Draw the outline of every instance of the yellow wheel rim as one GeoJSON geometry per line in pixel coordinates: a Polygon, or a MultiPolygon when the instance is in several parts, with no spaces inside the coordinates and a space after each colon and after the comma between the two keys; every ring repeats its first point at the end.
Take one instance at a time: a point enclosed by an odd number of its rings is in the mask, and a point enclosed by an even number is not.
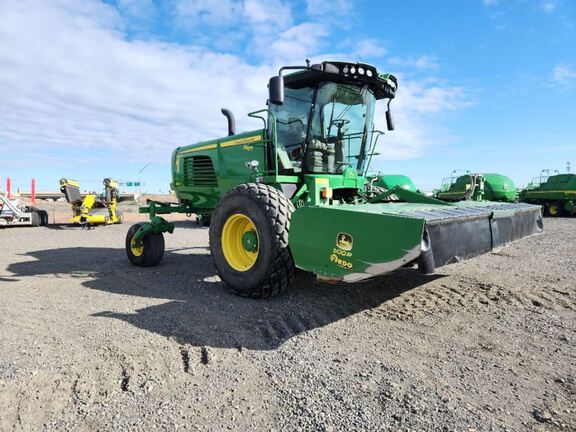
{"type": "Polygon", "coordinates": [[[143,243],[142,241],[140,246],[137,246],[133,238],[131,241],[131,246],[130,244],[131,251],[134,256],[140,256],[143,254],[144,248],[143,243]]]}
{"type": "Polygon", "coordinates": [[[258,234],[255,226],[251,219],[245,215],[237,213],[230,216],[226,221],[223,228],[221,240],[223,253],[225,258],[228,263],[234,270],[242,272],[248,271],[256,262],[258,255],[258,234]],[[247,237],[253,237],[257,242],[252,243],[251,250],[247,249],[246,241],[247,237]]]}
{"type": "Polygon", "coordinates": [[[549,213],[554,216],[556,216],[558,213],[558,206],[556,205],[551,205],[549,208],[549,213]]]}

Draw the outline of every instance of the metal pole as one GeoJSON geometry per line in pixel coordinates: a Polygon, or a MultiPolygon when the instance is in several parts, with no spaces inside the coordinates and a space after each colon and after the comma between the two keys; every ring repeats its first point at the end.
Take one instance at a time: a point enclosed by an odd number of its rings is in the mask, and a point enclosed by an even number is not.
{"type": "MultiPolygon", "coordinates": [[[[149,161],[143,168],[142,167],[138,173],[141,174],[148,166],[152,164],[152,161],[149,161]]],[[[139,187],[139,195],[141,195],[141,176],[139,176],[139,181],[138,179],[139,187]]]]}
{"type": "Polygon", "coordinates": [[[31,200],[33,205],[36,205],[36,185],[35,180],[33,177],[31,180],[31,200]]]}

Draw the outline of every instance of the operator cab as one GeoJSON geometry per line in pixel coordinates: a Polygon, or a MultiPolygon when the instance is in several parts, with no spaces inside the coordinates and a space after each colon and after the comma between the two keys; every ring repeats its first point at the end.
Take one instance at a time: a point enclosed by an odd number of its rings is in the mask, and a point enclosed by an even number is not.
{"type": "Polygon", "coordinates": [[[375,68],[369,65],[326,62],[321,64],[304,67],[286,67],[282,69],[305,69],[284,77],[280,76],[272,78],[270,85],[270,130],[273,136],[273,126],[275,120],[279,170],[281,174],[315,173],[338,174],[350,167],[362,172],[372,138],[374,109],[376,100],[384,98],[393,99],[396,88],[396,79],[391,75],[378,75],[375,68]],[[280,96],[274,97],[281,84],[282,88],[280,96]]]}

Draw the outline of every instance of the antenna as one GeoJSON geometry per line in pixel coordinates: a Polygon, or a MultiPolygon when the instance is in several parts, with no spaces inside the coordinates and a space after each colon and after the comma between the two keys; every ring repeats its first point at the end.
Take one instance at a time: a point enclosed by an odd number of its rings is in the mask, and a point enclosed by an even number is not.
{"type": "Polygon", "coordinates": [[[568,162],[566,162],[566,172],[569,173],[571,172],[571,164],[568,160],[568,162]]]}

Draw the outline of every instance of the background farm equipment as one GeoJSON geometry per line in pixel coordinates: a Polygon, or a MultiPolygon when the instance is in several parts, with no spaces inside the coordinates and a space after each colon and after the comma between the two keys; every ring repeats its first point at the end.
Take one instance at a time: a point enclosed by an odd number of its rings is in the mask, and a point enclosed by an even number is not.
{"type": "MultiPolygon", "coordinates": [[[[269,82],[269,108],[248,114],[264,122],[262,129],[236,134],[233,113],[223,110],[228,120],[228,137],[176,148],[172,155],[172,188],[179,200],[178,205],[151,201],[139,211],[150,215],[150,222],[134,225],[125,237],[128,259],[137,266],[157,265],[162,259],[164,251],[163,232],[173,233],[174,225],[160,216],[169,213],[194,213],[210,227],[210,249],[216,269],[222,280],[233,292],[250,297],[269,297],[287,289],[293,280],[296,267],[316,274],[318,278],[333,282],[354,282],[389,272],[405,266],[417,266],[422,273],[432,273],[438,267],[484,253],[542,231],[540,207],[524,204],[467,201],[451,203],[432,198],[398,185],[385,191],[374,186],[366,175],[380,132],[373,130],[373,118],[376,101],[384,99],[389,103],[396,95],[397,81],[392,74],[381,74],[372,66],[362,63],[324,62],[312,65],[283,67],[269,82]],[[283,77],[285,70],[296,71],[283,77]]],[[[389,108],[386,114],[388,130],[394,129],[389,108]]]]}
{"type": "Polygon", "coordinates": [[[18,199],[12,200],[0,194],[0,227],[13,226],[44,226],[48,224],[48,215],[46,211],[38,209],[18,199]]]}
{"type": "Polygon", "coordinates": [[[500,174],[492,173],[468,173],[458,176],[454,175],[448,178],[443,179],[441,188],[433,193],[436,198],[447,201],[458,201],[467,200],[482,201],[515,202],[517,199],[517,192],[513,181],[508,177],[500,174]]]}
{"type": "Polygon", "coordinates": [[[534,179],[519,195],[520,201],[542,206],[545,214],[551,216],[576,215],[576,175],[568,173],[554,175],[547,177],[539,177],[534,179]]]}
{"type": "Polygon", "coordinates": [[[79,183],[70,179],[62,178],[60,181],[60,189],[72,207],[72,213],[71,222],[86,227],[102,224],[109,224],[122,223],[122,214],[117,210],[118,196],[118,183],[114,180],[107,178],[103,179],[104,193],[99,197],[94,194],[89,194],[82,198],[79,183]],[[99,210],[96,206],[100,206],[99,210]]]}

